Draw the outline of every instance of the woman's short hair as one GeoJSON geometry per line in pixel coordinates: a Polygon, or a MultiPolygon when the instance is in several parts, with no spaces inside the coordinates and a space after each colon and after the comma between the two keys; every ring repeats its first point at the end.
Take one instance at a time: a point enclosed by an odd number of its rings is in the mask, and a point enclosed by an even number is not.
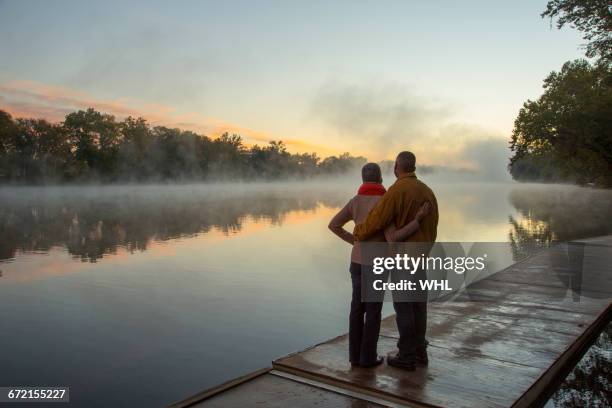
{"type": "Polygon", "coordinates": [[[376,163],[366,163],[362,168],[362,178],[363,182],[367,182],[382,183],[382,175],[380,166],[376,163]]]}

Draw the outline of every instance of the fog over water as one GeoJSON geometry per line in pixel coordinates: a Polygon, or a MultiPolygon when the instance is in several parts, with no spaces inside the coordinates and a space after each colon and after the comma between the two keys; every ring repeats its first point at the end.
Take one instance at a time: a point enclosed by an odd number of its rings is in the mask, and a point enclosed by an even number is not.
{"type": "MultiPolygon", "coordinates": [[[[290,183],[148,185],[61,187],[0,187],[0,320],[7,335],[0,337],[0,384],[70,384],[72,400],[76,406],[163,405],[268,364],[273,359],[346,331],[350,286],[348,268],[350,247],[326,230],[330,219],[356,191],[360,179],[354,178],[290,183]]],[[[560,241],[612,233],[612,191],[569,186],[465,181],[457,174],[423,176],[437,195],[440,209],[439,241],[507,242],[510,253],[517,260],[534,248],[560,241]]]]}

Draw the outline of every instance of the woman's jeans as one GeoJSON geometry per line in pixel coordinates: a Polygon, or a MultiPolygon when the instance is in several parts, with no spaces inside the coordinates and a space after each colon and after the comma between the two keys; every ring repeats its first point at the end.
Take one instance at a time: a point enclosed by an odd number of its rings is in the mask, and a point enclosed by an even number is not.
{"type": "Polygon", "coordinates": [[[357,263],[352,262],[350,266],[350,270],[352,282],[352,297],[349,324],[349,358],[352,363],[367,365],[373,363],[377,357],[377,343],[379,335],[381,320],[382,302],[362,302],[362,265],[357,263]]]}

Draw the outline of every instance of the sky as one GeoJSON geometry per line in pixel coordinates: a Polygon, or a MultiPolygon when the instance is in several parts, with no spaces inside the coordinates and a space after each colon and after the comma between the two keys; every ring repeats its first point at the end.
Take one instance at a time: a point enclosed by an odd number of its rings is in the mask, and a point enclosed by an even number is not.
{"type": "Polygon", "coordinates": [[[60,122],[66,113],[90,106],[121,118],[131,115],[144,117],[152,124],[194,130],[215,138],[224,131],[241,134],[248,144],[264,144],[271,140],[284,140],[291,152],[316,152],[322,157],[347,151],[374,160],[392,159],[399,150],[413,150],[419,163],[478,169],[504,168],[509,154],[507,147],[514,120],[523,103],[542,94],[542,80],[566,61],[583,57],[581,34],[571,29],[556,30],[549,20],[539,17],[547,2],[536,0],[496,1],[222,1],[52,1],[0,0],[0,108],[17,117],[40,117],[60,122]]]}

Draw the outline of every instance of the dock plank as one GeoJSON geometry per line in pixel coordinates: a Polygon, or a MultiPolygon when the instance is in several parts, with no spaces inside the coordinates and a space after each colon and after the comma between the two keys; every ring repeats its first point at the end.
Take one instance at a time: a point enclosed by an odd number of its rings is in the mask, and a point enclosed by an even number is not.
{"type": "MultiPolygon", "coordinates": [[[[348,341],[345,335],[300,353],[277,360],[273,363],[274,368],[302,374],[307,373],[314,375],[321,381],[352,384],[370,392],[400,399],[409,402],[432,406],[466,407],[508,407],[516,398],[516,389],[526,390],[537,377],[541,370],[537,368],[493,359],[467,351],[459,353],[440,347],[430,347],[430,367],[410,372],[384,365],[371,369],[352,368],[347,357],[348,341]]],[[[395,338],[381,337],[379,341],[379,352],[384,354],[395,351],[395,338]]]]}
{"type": "Polygon", "coordinates": [[[270,374],[265,374],[220,393],[212,396],[200,402],[189,406],[195,408],[199,407],[216,408],[242,408],[250,406],[257,406],[275,408],[295,407],[300,408],[309,408],[314,406],[322,408],[378,408],[383,406],[378,404],[312,386],[283,378],[270,374]]]}
{"type": "Polygon", "coordinates": [[[442,303],[436,302],[430,303],[428,306],[430,313],[450,314],[456,316],[463,316],[476,317],[484,319],[505,319],[509,318],[513,319],[518,318],[523,319],[527,322],[535,320],[551,320],[561,323],[567,323],[581,328],[590,323],[596,318],[593,314],[576,312],[564,309],[551,305],[519,304],[515,302],[501,300],[498,302],[467,302],[455,301],[442,303]]]}
{"type": "MultiPolygon", "coordinates": [[[[582,256],[577,256],[577,260],[572,264],[567,255],[567,245],[563,245],[535,255],[530,259],[527,268],[520,264],[512,266],[502,273],[491,275],[487,280],[507,282],[527,285],[548,286],[560,288],[567,288],[574,284],[580,284],[580,289],[586,292],[601,292],[600,297],[610,297],[612,293],[612,264],[609,260],[612,256],[612,247],[606,246],[595,246],[587,244],[582,247],[582,256]],[[578,282],[571,282],[577,278],[578,282]]],[[[576,245],[570,245],[570,251],[576,252],[576,245]]]]}
{"type": "MultiPolygon", "coordinates": [[[[582,330],[578,328],[571,333],[558,331],[552,323],[542,324],[539,328],[535,325],[526,326],[517,321],[501,321],[473,318],[456,318],[450,315],[430,314],[428,321],[428,336],[431,346],[443,347],[456,354],[470,358],[470,356],[483,356],[519,364],[542,368],[546,368],[550,365],[550,361],[558,354],[558,350],[569,346],[582,330]],[[526,342],[532,343],[529,348],[523,347],[526,342]]],[[[398,339],[398,334],[394,318],[383,320],[381,335],[398,339]]]]}

